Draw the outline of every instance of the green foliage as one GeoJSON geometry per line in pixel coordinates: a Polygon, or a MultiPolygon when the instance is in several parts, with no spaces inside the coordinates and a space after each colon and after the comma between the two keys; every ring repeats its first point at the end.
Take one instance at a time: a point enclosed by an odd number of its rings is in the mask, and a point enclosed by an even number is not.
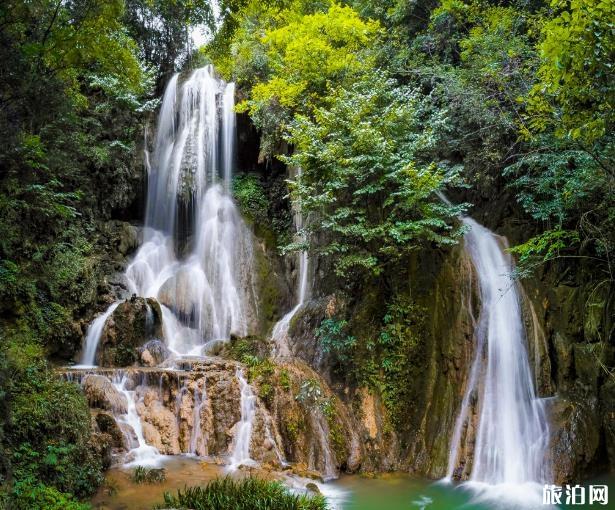
{"type": "Polygon", "coordinates": [[[312,407],[321,404],[324,398],[324,393],[318,380],[311,378],[303,381],[300,387],[299,392],[296,396],[295,399],[306,407],[312,407]]]}
{"type": "Polygon", "coordinates": [[[228,477],[221,479],[217,479],[202,487],[189,487],[183,490],[178,490],[176,496],[165,492],[164,503],[155,508],[190,508],[196,510],[226,510],[231,508],[239,510],[325,510],[327,506],[324,496],[314,495],[292,494],[280,481],[268,481],[251,477],[236,480],[228,477]]]}
{"type": "Polygon", "coordinates": [[[453,219],[463,208],[446,205],[435,194],[456,180],[458,172],[424,162],[420,155],[436,142],[432,129],[420,122],[422,106],[419,97],[411,90],[396,87],[393,81],[376,74],[368,80],[359,82],[348,91],[341,89],[327,101],[327,106],[315,110],[313,120],[304,116],[298,117],[292,127],[288,139],[295,147],[294,154],[283,159],[289,164],[303,169],[293,186],[293,194],[300,203],[304,214],[314,214],[308,222],[310,231],[322,235],[317,246],[312,247],[314,252],[334,258],[336,274],[348,277],[365,272],[377,275],[412,251],[429,243],[440,245],[454,244],[462,232],[451,224],[453,219]]]}
{"type": "Polygon", "coordinates": [[[57,489],[35,482],[21,482],[14,485],[8,501],[11,509],[16,510],[87,510],[91,508],[89,504],[81,503],[77,501],[69,494],[60,493],[57,489]]]}
{"type": "Polygon", "coordinates": [[[615,6],[613,2],[602,0],[551,0],[551,7],[557,14],[542,26],[542,41],[539,46],[542,59],[537,75],[538,79],[528,98],[530,127],[537,132],[552,128],[557,136],[579,139],[591,144],[612,128],[615,91],[612,78],[615,43],[613,20],[615,16],[615,6]]]}
{"type": "Polygon", "coordinates": [[[2,441],[6,465],[3,470],[6,477],[13,482],[15,492],[12,497],[25,501],[29,498],[52,498],[59,494],[56,490],[82,497],[91,494],[102,481],[102,464],[90,445],[90,413],[87,403],[78,386],[59,379],[48,368],[42,356],[41,348],[24,333],[12,332],[13,341],[2,343],[7,357],[5,366],[1,368],[12,374],[5,387],[8,412],[5,416],[7,423],[2,441]]]}
{"type": "Polygon", "coordinates": [[[611,274],[610,253],[615,247],[609,224],[615,211],[611,197],[612,181],[593,155],[566,140],[560,140],[551,135],[542,135],[532,141],[532,150],[504,170],[504,175],[512,178],[509,186],[516,190],[519,203],[532,217],[547,226],[544,231],[510,250],[519,257],[517,272],[520,276],[529,276],[536,267],[556,258],[575,255],[581,247],[585,257],[592,257],[596,263],[594,268],[611,274]]]}
{"type": "Polygon", "coordinates": [[[163,483],[166,479],[166,470],[163,468],[147,468],[143,466],[136,466],[132,473],[131,478],[134,484],[143,484],[145,483],[150,484],[163,483]]]}
{"type": "Polygon", "coordinates": [[[254,174],[239,174],[233,178],[233,194],[238,205],[244,216],[245,216],[257,224],[267,224],[269,220],[268,212],[269,204],[267,196],[258,176],[254,174]]]}
{"type": "Polygon", "coordinates": [[[342,369],[351,359],[353,351],[357,341],[355,337],[347,333],[348,329],[348,322],[345,320],[341,320],[331,317],[323,320],[315,332],[324,353],[333,355],[334,363],[338,364],[338,369],[342,369]]]}
{"type": "Polygon", "coordinates": [[[408,425],[404,420],[409,415],[407,410],[417,404],[416,387],[408,382],[418,379],[425,363],[423,350],[425,346],[424,327],[425,311],[404,296],[398,296],[387,305],[379,335],[375,338],[368,340],[366,346],[368,357],[362,364],[360,375],[366,383],[378,389],[385,405],[390,413],[393,424],[402,428],[408,425]]]}
{"type": "Polygon", "coordinates": [[[191,29],[198,27],[209,31],[213,29],[215,22],[210,2],[187,0],[123,0],[126,6],[123,19],[127,31],[138,44],[141,58],[156,71],[159,83],[168,78],[170,74],[177,70],[177,66],[190,61],[192,43],[191,38],[191,29]]]}
{"type": "Polygon", "coordinates": [[[312,2],[312,9],[308,8],[309,2],[294,2],[281,11],[269,6],[250,3],[243,12],[241,28],[235,33],[230,60],[239,83],[247,82],[251,83],[250,97],[238,105],[238,111],[248,111],[256,127],[261,130],[261,151],[268,156],[274,155],[281,140],[284,130],[296,113],[310,114],[313,107],[319,105],[330,89],[330,85],[350,84],[363,75],[374,68],[374,60],[366,50],[375,40],[379,31],[378,22],[362,20],[351,7],[325,2],[312,2]]]}

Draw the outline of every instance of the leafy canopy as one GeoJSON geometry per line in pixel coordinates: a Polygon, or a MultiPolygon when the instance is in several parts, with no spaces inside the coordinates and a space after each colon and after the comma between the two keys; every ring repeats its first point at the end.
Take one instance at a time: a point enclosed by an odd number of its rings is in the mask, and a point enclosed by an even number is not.
{"type": "Polygon", "coordinates": [[[284,23],[266,30],[254,47],[249,50],[238,41],[243,52],[249,51],[250,57],[258,62],[262,78],[252,86],[249,99],[238,105],[238,111],[248,111],[256,125],[263,132],[265,152],[271,155],[285,128],[290,122],[294,114],[309,115],[314,107],[318,106],[329,93],[332,87],[347,86],[374,69],[374,57],[365,49],[374,43],[380,28],[378,22],[362,20],[352,8],[332,3],[326,11],[302,15],[292,11],[284,11],[274,19],[284,19],[284,23]]]}
{"type": "Polygon", "coordinates": [[[558,14],[543,25],[542,30],[543,39],[539,46],[542,61],[537,73],[537,80],[528,99],[531,129],[543,131],[550,126],[558,136],[582,140],[591,143],[602,137],[613,124],[613,112],[615,97],[615,87],[613,83],[613,59],[615,55],[615,4],[607,0],[553,0],[550,5],[558,14]]]}
{"type": "Polygon", "coordinates": [[[358,270],[378,275],[389,265],[426,243],[445,245],[454,243],[462,232],[450,224],[461,208],[447,206],[435,194],[457,178],[456,173],[421,160],[421,152],[437,141],[427,125],[420,122],[421,102],[414,92],[405,88],[396,88],[394,82],[378,74],[370,79],[359,82],[349,90],[340,89],[326,101],[326,106],[315,109],[314,118],[299,116],[292,125],[288,139],[296,151],[284,159],[288,164],[303,169],[293,187],[293,194],[309,218],[309,230],[319,235],[319,244],[313,248],[316,252],[332,256],[338,275],[349,276],[358,270]]]}

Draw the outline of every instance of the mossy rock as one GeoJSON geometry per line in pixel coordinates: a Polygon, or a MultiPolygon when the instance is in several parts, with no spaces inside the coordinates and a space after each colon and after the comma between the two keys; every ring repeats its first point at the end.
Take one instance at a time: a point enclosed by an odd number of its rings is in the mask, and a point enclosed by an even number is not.
{"type": "Polygon", "coordinates": [[[154,299],[134,296],[119,305],[107,321],[103,330],[99,351],[97,355],[99,366],[129,366],[137,361],[139,348],[150,340],[163,338],[161,305],[154,299]]]}

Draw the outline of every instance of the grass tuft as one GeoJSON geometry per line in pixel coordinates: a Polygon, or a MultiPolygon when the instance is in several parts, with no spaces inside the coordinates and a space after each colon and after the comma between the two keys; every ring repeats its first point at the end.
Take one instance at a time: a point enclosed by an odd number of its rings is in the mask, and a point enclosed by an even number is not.
{"type": "Polygon", "coordinates": [[[269,481],[253,477],[236,480],[229,477],[215,479],[205,486],[188,487],[183,490],[178,490],[176,495],[167,492],[164,496],[164,503],[155,507],[159,509],[168,508],[200,510],[327,510],[326,499],[321,495],[292,494],[280,481],[269,481]]]}

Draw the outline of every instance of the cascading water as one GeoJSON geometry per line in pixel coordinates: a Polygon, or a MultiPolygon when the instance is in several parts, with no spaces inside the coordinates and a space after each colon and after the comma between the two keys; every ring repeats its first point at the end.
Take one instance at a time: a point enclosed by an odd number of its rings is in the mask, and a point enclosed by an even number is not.
{"type": "MultiPolygon", "coordinates": [[[[164,94],[159,116],[155,146],[151,155],[146,151],[146,167],[148,171],[148,187],[145,226],[143,243],[125,273],[129,292],[138,296],[155,298],[162,304],[164,340],[175,355],[203,355],[210,343],[228,340],[231,334],[246,336],[254,308],[251,234],[243,222],[229,194],[234,162],[235,127],[234,100],[234,83],[226,84],[215,76],[212,65],[197,70],[180,86],[178,74],[171,78],[164,94]]],[[[92,365],[104,324],[96,322],[86,344],[87,360],[83,362],[92,365]]],[[[113,310],[109,309],[104,315],[109,316],[113,310]]]]}
{"type": "Polygon", "coordinates": [[[119,304],[119,302],[115,302],[102,314],[95,319],[89,326],[86,335],[85,344],[80,362],[81,363],[74,368],[85,368],[94,366],[97,348],[106,322],[116,308],[119,304]]]}
{"type": "MultiPolygon", "coordinates": [[[[272,339],[274,343],[276,351],[276,355],[280,357],[287,357],[291,355],[289,345],[288,336],[288,332],[291,320],[304,303],[309,296],[309,282],[308,278],[309,268],[309,260],[307,250],[303,250],[298,254],[299,264],[299,273],[297,281],[297,304],[279,320],[274,326],[272,333],[272,339]]],[[[305,241],[304,233],[302,232],[304,225],[304,218],[302,213],[300,204],[295,204],[295,208],[293,216],[295,229],[300,240],[305,241]]],[[[297,177],[301,177],[301,168],[297,168],[297,177]]]]}
{"type": "Polygon", "coordinates": [[[526,504],[533,505],[540,502],[541,484],[548,480],[550,470],[545,460],[548,437],[548,423],[544,407],[544,400],[537,398],[529,362],[518,291],[508,276],[512,268],[510,258],[500,246],[494,234],[467,216],[461,220],[470,230],[465,236],[465,247],[475,267],[480,285],[481,309],[479,320],[475,330],[476,352],[455,430],[449,459],[448,479],[452,479],[459,461],[462,429],[468,430],[473,395],[478,393],[478,422],[469,484],[483,492],[485,497],[511,497],[516,499],[516,505],[526,504]]]}
{"type": "Polygon", "coordinates": [[[231,469],[235,469],[242,465],[250,465],[254,463],[250,456],[250,446],[252,435],[253,424],[256,413],[256,397],[253,393],[251,386],[244,377],[240,369],[238,369],[236,375],[240,388],[240,400],[241,416],[240,421],[236,424],[234,437],[232,446],[231,463],[231,469]]]}
{"type": "Polygon", "coordinates": [[[129,465],[156,465],[160,458],[160,453],[156,448],[147,444],[144,438],[142,424],[136,409],[135,392],[127,389],[130,381],[126,374],[116,374],[113,383],[116,389],[126,397],[127,401],[127,413],[116,417],[118,424],[124,424],[128,426],[129,430],[133,430],[138,444],[128,452],[129,465]]]}
{"type": "Polygon", "coordinates": [[[194,393],[193,421],[189,448],[189,452],[194,455],[198,455],[204,449],[201,425],[201,414],[203,406],[206,403],[207,399],[206,383],[204,377],[201,382],[202,388],[200,388],[198,382],[195,384],[194,393]]]}

